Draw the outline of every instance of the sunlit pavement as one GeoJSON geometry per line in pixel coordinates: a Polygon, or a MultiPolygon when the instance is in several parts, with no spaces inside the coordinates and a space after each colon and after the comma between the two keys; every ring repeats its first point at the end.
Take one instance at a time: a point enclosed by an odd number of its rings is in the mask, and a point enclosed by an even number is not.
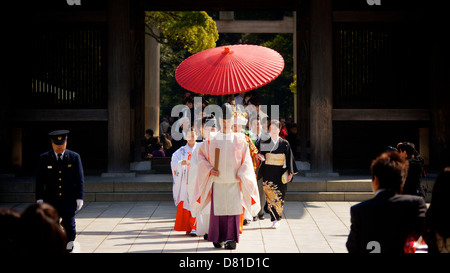
{"type": "MultiPolygon", "coordinates": [[[[280,227],[272,230],[269,214],[265,214],[265,220],[254,221],[245,227],[236,250],[215,249],[212,243],[204,240],[202,236],[192,237],[173,230],[175,220],[176,208],[172,202],[162,201],[152,202],[86,202],[84,206],[76,215],[77,234],[74,252],[87,253],[210,253],[237,253],[241,252],[248,253],[347,253],[345,245],[350,227],[350,207],[358,202],[302,202],[286,201],[280,227]]],[[[13,207],[20,211],[30,204],[24,203],[2,203],[0,207],[13,207]]]]}

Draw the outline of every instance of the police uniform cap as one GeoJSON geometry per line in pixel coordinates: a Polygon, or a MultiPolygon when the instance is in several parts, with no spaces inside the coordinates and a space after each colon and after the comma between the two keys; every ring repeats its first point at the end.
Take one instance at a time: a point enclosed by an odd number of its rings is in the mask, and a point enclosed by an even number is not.
{"type": "Polygon", "coordinates": [[[49,138],[50,136],[51,141],[57,145],[61,145],[65,143],[67,139],[67,134],[68,136],[69,132],[68,130],[57,130],[49,133],[49,138]]]}

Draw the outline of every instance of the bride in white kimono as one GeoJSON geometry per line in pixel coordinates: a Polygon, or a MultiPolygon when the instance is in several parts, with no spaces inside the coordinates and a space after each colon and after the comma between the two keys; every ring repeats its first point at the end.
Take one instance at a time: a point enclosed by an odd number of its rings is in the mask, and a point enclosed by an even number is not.
{"type": "MultiPolygon", "coordinates": [[[[216,135],[216,126],[215,117],[213,116],[206,118],[206,117],[202,119],[202,131],[203,142],[197,143],[196,147],[192,155],[188,179],[190,182],[188,185],[189,200],[194,200],[194,192],[198,190],[198,186],[196,178],[198,174],[197,170],[198,162],[198,150],[201,146],[210,141],[210,135],[216,135]]],[[[203,209],[196,217],[197,236],[204,236],[204,239],[207,240],[208,236],[209,225],[210,217],[210,205],[206,205],[203,209]]]]}

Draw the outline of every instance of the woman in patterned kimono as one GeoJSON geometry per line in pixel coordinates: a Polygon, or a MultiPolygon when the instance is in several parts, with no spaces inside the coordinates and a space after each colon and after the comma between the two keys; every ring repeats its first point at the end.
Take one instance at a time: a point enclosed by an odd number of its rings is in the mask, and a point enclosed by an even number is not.
{"type": "Polygon", "coordinates": [[[291,181],[294,174],[298,172],[295,162],[294,156],[290,147],[289,142],[279,137],[280,127],[278,120],[273,120],[270,122],[269,129],[270,136],[267,140],[262,139],[257,148],[260,152],[261,158],[263,161],[259,170],[258,179],[262,177],[263,179],[263,187],[267,202],[268,208],[271,218],[272,224],[272,228],[278,228],[281,220],[287,187],[287,183],[291,181]]]}

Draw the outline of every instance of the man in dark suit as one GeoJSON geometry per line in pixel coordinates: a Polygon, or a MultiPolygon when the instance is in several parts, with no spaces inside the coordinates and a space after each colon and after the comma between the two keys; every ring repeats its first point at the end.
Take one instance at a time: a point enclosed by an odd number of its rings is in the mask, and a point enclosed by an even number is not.
{"type": "Polygon", "coordinates": [[[37,203],[45,202],[54,206],[58,212],[61,219],[61,224],[66,232],[69,242],[75,240],[76,233],[75,224],[75,212],[83,207],[84,191],[84,173],[80,157],[78,153],[66,149],[68,130],[53,131],[49,135],[53,149],[48,152],[41,154],[39,158],[36,179],[36,195],[37,203]]]}
{"type": "Polygon", "coordinates": [[[372,183],[372,189],[375,194],[374,198],[360,203],[351,207],[351,228],[346,245],[349,252],[354,253],[370,252],[372,251],[384,253],[403,253],[406,239],[410,235],[414,235],[418,238],[422,232],[425,215],[427,208],[423,198],[417,196],[407,195],[401,195],[402,188],[408,172],[408,162],[396,151],[392,152],[383,153],[372,162],[371,169],[373,178],[372,183]]]}

